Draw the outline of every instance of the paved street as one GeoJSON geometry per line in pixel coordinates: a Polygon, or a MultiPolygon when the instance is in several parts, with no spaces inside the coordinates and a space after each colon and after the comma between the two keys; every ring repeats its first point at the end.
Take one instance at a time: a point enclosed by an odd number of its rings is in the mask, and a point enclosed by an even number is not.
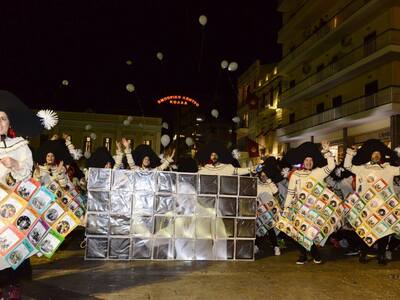
{"type": "Polygon", "coordinates": [[[303,266],[299,266],[294,263],[297,258],[297,252],[293,250],[284,251],[282,256],[278,257],[269,256],[252,262],[152,262],[148,261],[116,262],[83,261],[83,251],[78,249],[78,242],[74,240],[67,243],[66,249],[58,252],[53,261],[36,258],[32,259],[34,273],[33,281],[24,283],[24,296],[28,299],[231,299],[362,299],[400,299],[400,257],[395,257],[395,261],[386,266],[380,266],[374,258],[366,265],[359,264],[356,257],[345,257],[338,249],[326,248],[323,252],[326,262],[322,265],[315,265],[311,262],[303,266]]]}

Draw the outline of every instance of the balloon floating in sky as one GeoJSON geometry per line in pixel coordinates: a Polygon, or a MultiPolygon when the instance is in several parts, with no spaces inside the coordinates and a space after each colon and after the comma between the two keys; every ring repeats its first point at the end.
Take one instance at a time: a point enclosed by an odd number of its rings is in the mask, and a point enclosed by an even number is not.
{"type": "Polygon", "coordinates": [[[169,128],[169,124],[167,122],[163,122],[162,125],[162,126],[164,129],[168,129],[169,128]]]}
{"type": "Polygon", "coordinates": [[[232,118],[232,121],[237,124],[238,123],[240,122],[240,118],[237,116],[236,116],[232,118]]]}
{"type": "Polygon", "coordinates": [[[131,93],[135,91],[135,86],[131,83],[130,83],[126,85],[126,90],[131,93]]]}
{"type": "Polygon", "coordinates": [[[68,86],[69,85],[69,81],[67,80],[62,80],[62,85],[64,86],[68,86]]]}
{"type": "Polygon", "coordinates": [[[193,139],[191,137],[187,137],[185,141],[187,145],[188,147],[189,145],[189,147],[193,145],[194,143],[193,139]]]}
{"type": "Polygon", "coordinates": [[[224,69],[228,68],[229,63],[227,62],[229,61],[223,60],[221,63],[221,68],[224,69]]]}
{"type": "Polygon", "coordinates": [[[86,132],[87,131],[90,131],[92,128],[93,127],[89,124],[88,123],[85,127],[86,132]]]}
{"type": "Polygon", "coordinates": [[[162,61],[164,57],[163,53],[161,52],[157,52],[156,56],[158,60],[162,61]]]}
{"type": "Polygon", "coordinates": [[[170,142],[170,138],[169,136],[165,134],[165,136],[164,134],[161,138],[161,144],[164,146],[162,147],[166,147],[170,142]]]}
{"type": "Polygon", "coordinates": [[[96,140],[97,136],[96,133],[91,133],[90,135],[91,139],[96,140]]]}
{"type": "Polygon", "coordinates": [[[131,122],[133,121],[133,116],[128,116],[127,119],[130,123],[131,122]]]}
{"type": "Polygon", "coordinates": [[[218,118],[219,114],[218,110],[214,109],[211,111],[211,115],[215,118],[218,118]]]}
{"type": "Polygon", "coordinates": [[[201,15],[199,18],[199,22],[203,27],[207,24],[208,20],[206,16],[205,15],[201,15]]]}
{"type": "Polygon", "coordinates": [[[238,69],[238,64],[235,62],[231,62],[228,66],[228,71],[234,72],[235,71],[238,69]]]}
{"type": "Polygon", "coordinates": [[[130,121],[127,119],[123,121],[123,125],[125,126],[129,126],[130,125],[130,121]]]}
{"type": "Polygon", "coordinates": [[[126,63],[128,65],[132,65],[133,61],[132,63],[132,60],[127,60],[126,63]]]}

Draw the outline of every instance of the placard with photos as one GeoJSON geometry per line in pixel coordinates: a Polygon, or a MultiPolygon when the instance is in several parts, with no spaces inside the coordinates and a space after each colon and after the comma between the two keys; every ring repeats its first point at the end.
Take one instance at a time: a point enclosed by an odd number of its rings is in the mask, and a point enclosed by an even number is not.
{"type": "Polygon", "coordinates": [[[267,234],[270,229],[274,228],[279,217],[278,216],[281,209],[279,202],[274,196],[267,192],[263,192],[258,195],[257,200],[257,217],[256,222],[257,230],[256,232],[257,236],[261,237],[267,234]]]}
{"type": "Polygon", "coordinates": [[[76,199],[78,195],[74,197],[56,184],[52,184],[52,190],[45,186],[41,186],[38,182],[31,178],[31,179],[16,184],[13,191],[8,186],[0,185],[0,256],[4,257],[9,266],[15,269],[27,258],[37,253],[50,258],[58,248],[69,233],[80,224],[80,218],[85,214],[85,208],[76,199]]]}
{"type": "Polygon", "coordinates": [[[381,178],[376,177],[373,173],[367,176],[367,189],[363,194],[354,193],[348,196],[345,200],[345,206],[346,218],[356,232],[368,246],[372,246],[378,239],[394,233],[400,235],[400,201],[393,189],[386,181],[381,178]]]}
{"type": "Polygon", "coordinates": [[[323,183],[319,182],[313,178],[306,179],[306,181],[296,199],[291,206],[279,214],[279,219],[276,225],[277,229],[284,232],[291,237],[309,251],[313,244],[323,246],[326,242],[329,236],[340,228],[343,222],[344,205],[342,200],[323,183]]]}

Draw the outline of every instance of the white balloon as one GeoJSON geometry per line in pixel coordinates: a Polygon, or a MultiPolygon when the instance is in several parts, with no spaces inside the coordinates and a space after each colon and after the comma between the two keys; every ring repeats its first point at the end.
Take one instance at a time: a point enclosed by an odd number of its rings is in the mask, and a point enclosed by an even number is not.
{"type": "Polygon", "coordinates": [[[161,143],[165,148],[170,142],[170,138],[169,136],[165,134],[165,136],[164,134],[161,138],[161,143]]]}
{"type": "Polygon", "coordinates": [[[123,125],[125,126],[129,126],[130,124],[129,120],[127,119],[123,121],[123,125]]]}
{"type": "Polygon", "coordinates": [[[67,86],[69,85],[69,81],[67,80],[63,80],[62,83],[62,85],[67,86]]]}
{"type": "Polygon", "coordinates": [[[208,20],[206,16],[205,15],[201,15],[199,18],[199,23],[203,26],[205,26],[207,24],[208,20]]]}
{"type": "Polygon", "coordinates": [[[97,136],[95,133],[91,133],[90,135],[91,139],[96,140],[97,136]]]}
{"type": "Polygon", "coordinates": [[[232,151],[232,155],[235,159],[239,160],[241,156],[241,154],[239,150],[237,149],[233,149],[232,151]]]}
{"type": "Polygon", "coordinates": [[[132,60],[127,60],[126,63],[128,65],[132,65],[132,60]]]}
{"type": "Polygon", "coordinates": [[[85,130],[87,131],[90,131],[92,129],[92,125],[88,124],[85,126],[85,130]]]}
{"type": "Polygon", "coordinates": [[[168,129],[169,128],[169,124],[167,122],[163,122],[162,125],[162,126],[164,129],[168,129]]]}
{"type": "Polygon", "coordinates": [[[229,61],[223,60],[221,63],[221,68],[224,69],[228,68],[229,63],[227,62],[229,61]]]}
{"type": "Polygon", "coordinates": [[[130,123],[131,122],[133,121],[133,116],[128,116],[127,119],[130,123]]]}
{"type": "Polygon", "coordinates": [[[237,116],[236,116],[232,118],[232,121],[237,124],[238,123],[240,122],[240,118],[237,116]]]}
{"type": "Polygon", "coordinates": [[[187,137],[185,141],[187,145],[188,147],[189,145],[189,147],[193,145],[194,143],[193,139],[191,137],[187,137]]]}
{"type": "Polygon", "coordinates": [[[211,111],[211,115],[215,118],[218,118],[219,114],[218,110],[214,109],[211,111]]]}
{"type": "Polygon", "coordinates": [[[135,91],[135,87],[132,83],[128,83],[126,86],[126,90],[129,92],[134,92],[135,91]]]}
{"type": "Polygon", "coordinates": [[[237,70],[238,68],[238,64],[235,62],[231,62],[228,66],[228,71],[231,71],[232,72],[237,70]]]}
{"type": "Polygon", "coordinates": [[[91,157],[91,153],[88,151],[87,150],[84,154],[84,156],[87,160],[88,159],[91,157]]]}
{"type": "Polygon", "coordinates": [[[164,57],[162,52],[157,52],[156,56],[158,60],[162,61],[163,60],[163,56],[164,57]]]}

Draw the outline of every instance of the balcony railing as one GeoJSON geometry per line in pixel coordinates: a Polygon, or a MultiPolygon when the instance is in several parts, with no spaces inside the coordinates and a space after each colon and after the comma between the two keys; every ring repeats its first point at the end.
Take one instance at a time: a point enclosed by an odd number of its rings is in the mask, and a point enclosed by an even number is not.
{"type": "Polygon", "coordinates": [[[356,12],[366,5],[370,0],[356,0],[352,1],[334,16],[331,18],[322,26],[315,32],[311,32],[312,29],[309,29],[310,33],[304,32],[304,39],[287,54],[282,58],[282,63],[288,61],[292,60],[305,50],[310,48],[321,39],[329,34],[337,28],[348,19],[356,12]]]}
{"type": "Polygon", "coordinates": [[[319,125],[346,117],[356,113],[358,113],[390,103],[400,103],[400,87],[390,87],[381,90],[377,93],[369,96],[363,96],[347,102],[340,106],[309,117],[298,120],[294,123],[288,125],[278,129],[278,136],[282,136],[305,130],[319,125]]]}
{"type": "Polygon", "coordinates": [[[377,36],[375,40],[366,44],[362,44],[340,58],[336,61],[329,64],[319,72],[316,72],[296,84],[295,86],[284,91],[281,98],[283,103],[293,96],[301,92],[323,80],[352,65],[371,55],[377,51],[389,45],[400,45],[400,30],[394,29],[390,29],[377,36]]]}

